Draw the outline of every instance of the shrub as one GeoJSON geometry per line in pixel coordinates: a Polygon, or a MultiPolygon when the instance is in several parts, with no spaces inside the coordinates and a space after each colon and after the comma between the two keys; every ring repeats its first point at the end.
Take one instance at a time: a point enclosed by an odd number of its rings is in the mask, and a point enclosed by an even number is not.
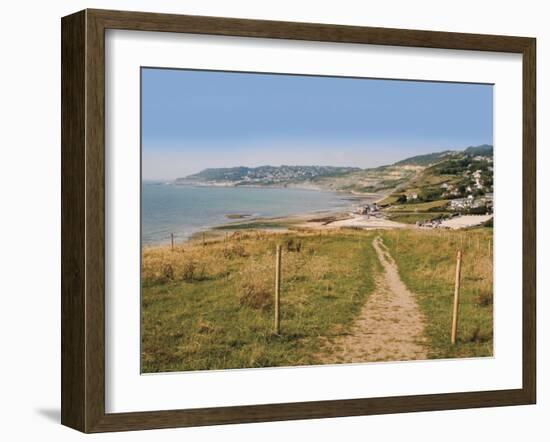
{"type": "Polygon", "coordinates": [[[200,281],[204,279],[205,275],[205,264],[200,265],[197,261],[193,260],[187,260],[183,263],[182,272],[182,279],[187,282],[200,281]]]}
{"type": "Polygon", "coordinates": [[[172,265],[170,264],[166,264],[163,266],[162,273],[164,278],[168,280],[173,280],[174,276],[174,270],[172,265]]]}
{"type": "Polygon", "coordinates": [[[480,326],[476,325],[467,332],[465,333],[465,337],[463,341],[467,343],[482,343],[487,342],[492,339],[492,333],[490,332],[482,331],[480,326]]]}
{"type": "Polygon", "coordinates": [[[286,241],[286,247],[287,251],[291,252],[294,251],[299,253],[301,250],[302,246],[302,242],[297,240],[296,241],[292,238],[291,238],[286,241]]]}
{"type": "Polygon", "coordinates": [[[244,245],[243,245],[239,243],[235,244],[232,244],[228,246],[223,249],[223,254],[225,258],[230,259],[234,257],[243,257],[247,256],[246,251],[244,245]]]}
{"type": "Polygon", "coordinates": [[[478,342],[480,338],[480,328],[481,327],[477,326],[473,328],[466,340],[468,342],[478,342]]]}
{"type": "Polygon", "coordinates": [[[477,304],[480,306],[485,307],[489,306],[493,304],[493,295],[492,291],[488,291],[484,290],[478,294],[477,300],[477,304]]]}
{"type": "Polygon", "coordinates": [[[273,296],[266,286],[260,282],[254,281],[243,283],[242,292],[239,301],[241,306],[246,306],[251,308],[264,310],[272,306],[273,296]]]}

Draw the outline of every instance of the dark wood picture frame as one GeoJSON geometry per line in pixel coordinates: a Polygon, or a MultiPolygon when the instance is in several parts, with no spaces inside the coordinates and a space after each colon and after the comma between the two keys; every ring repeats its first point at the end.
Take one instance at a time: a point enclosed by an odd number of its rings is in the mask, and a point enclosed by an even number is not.
{"type": "Polygon", "coordinates": [[[347,416],[528,404],[535,404],[536,396],[536,124],[536,40],[532,38],[302,23],[100,10],[85,10],[62,18],[62,339],[62,399],[61,420],[63,424],[84,432],[98,432],[347,416]],[[519,389],[291,403],[109,414],[105,411],[105,147],[105,29],[115,29],[203,34],[447,49],[522,53],[523,73],[523,272],[523,386],[519,389]]]}

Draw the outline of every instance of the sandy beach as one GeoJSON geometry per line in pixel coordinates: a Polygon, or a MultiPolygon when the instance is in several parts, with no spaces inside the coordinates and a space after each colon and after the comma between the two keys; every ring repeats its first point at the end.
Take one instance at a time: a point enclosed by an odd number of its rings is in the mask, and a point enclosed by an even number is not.
{"type": "MultiPolygon", "coordinates": [[[[352,212],[343,212],[328,211],[324,212],[294,215],[283,217],[257,218],[239,222],[225,224],[209,231],[215,236],[223,231],[235,231],[247,229],[269,231],[274,232],[278,231],[283,232],[290,230],[329,230],[347,228],[352,228],[368,230],[409,229],[427,229],[428,227],[419,226],[393,221],[382,216],[373,216],[356,214],[352,212]]],[[[462,215],[441,222],[439,228],[443,228],[455,230],[478,226],[490,220],[494,215],[462,215]]]]}
{"type": "Polygon", "coordinates": [[[403,223],[396,222],[386,219],[365,215],[353,214],[349,214],[346,216],[331,222],[319,222],[310,220],[298,225],[298,227],[317,229],[357,228],[360,228],[369,230],[376,229],[410,228],[414,227],[403,223]]]}
{"type": "Polygon", "coordinates": [[[442,221],[441,225],[446,228],[454,229],[458,229],[477,226],[482,224],[490,220],[494,216],[491,214],[489,215],[465,215],[442,221]]]}
{"type": "MultiPolygon", "coordinates": [[[[342,208],[280,216],[256,217],[249,213],[233,213],[225,214],[225,218],[231,221],[197,232],[191,236],[190,240],[198,240],[202,241],[209,238],[215,238],[225,235],[229,232],[235,232],[249,230],[261,231],[275,233],[282,233],[294,230],[324,230],[351,229],[374,230],[409,229],[430,229],[425,225],[418,225],[391,220],[383,211],[372,214],[362,214],[356,213],[357,207],[366,204],[379,203],[387,195],[377,194],[360,195],[348,193],[349,203],[349,208],[342,210],[342,208]]],[[[469,228],[481,225],[491,219],[494,215],[462,215],[442,221],[437,227],[452,230],[469,228]]]]}

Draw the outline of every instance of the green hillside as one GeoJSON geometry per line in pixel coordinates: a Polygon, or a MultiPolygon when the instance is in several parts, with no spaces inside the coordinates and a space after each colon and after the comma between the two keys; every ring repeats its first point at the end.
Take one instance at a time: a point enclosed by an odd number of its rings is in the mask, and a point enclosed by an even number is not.
{"type": "Polygon", "coordinates": [[[394,165],[399,166],[411,165],[414,166],[428,166],[435,163],[439,162],[443,160],[448,156],[456,154],[456,151],[445,150],[447,151],[438,152],[427,154],[415,156],[396,162],[394,165]]]}
{"type": "Polygon", "coordinates": [[[423,169],[402,186],[397,189],[381,202],[391,220],[409,223],[421,222],[449,216],[454,213],[484,214],[492,211],[493,169],[492,146],[481,146],[446,156],[443,160],[423,169]]]}
{"type": "Polygon", "coordinates": [[[337,176],[350,173],[361,170],[357,167],[312,166],[293,166],[283,165],[281,166],[238,167],[224,168],[208,168],[196,174],[177,179],[175,183],[209,183],[224,182],[231,183],[235,185],[250,184],[262,184],[267,185],[272,184],[301,182],[314,179],[320,177],[333,176],[337,176]]]}
{"type": "Polygon", "coordinates": [[[356,193],[384,193],[389,195],[384,204],[404,203],[408,201],[418,203],[467,197],[468,195],[479,196],[492,191],[493,179],[492,163],[493,145],[471,146],[463,150],[448,150],[410,157],[389,165],[366,169],[355,167],[311,166],[276,166],[212,168],[175,180],[176,184],[222,185],[241,186],[245,185],[264,186],[289,186],[296,185],[335,191],[346,191],[356,193]]]}
{"type": "Polygon", "coordinates": [[[493,147],[492,145],[482,144],[484,145],[475,146],[471,146],[464,150],[464,153],[472,155],[489,156],[493,156],[493,147]]]}

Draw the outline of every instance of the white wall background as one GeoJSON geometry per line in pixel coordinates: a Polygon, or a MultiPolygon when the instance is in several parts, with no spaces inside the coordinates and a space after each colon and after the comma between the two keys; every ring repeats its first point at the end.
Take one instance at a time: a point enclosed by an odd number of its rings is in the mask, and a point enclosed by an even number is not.
{"type": "Polygon", "coordinates": [[[346,0],[333,1],[267,0],[194,0],[178,1],[52,0],[47,2],[20,0],[4,3],[1,16],[0,119],[0,300],[0,437],[5,440],[82,440],[85,436],[59,425],[60,387],[60,17],[87,7],[328,23],[533,36],[538,38],[538,168],[539,174],[538,243],[539,275],[538,298],[539,403],[535,406],[334,419],[111,434],[91,436],[96,440],[198,440],[221,439],[227,441],[299,439],[334,440],[346,439],[447,441],[482,440],[546,440],[550,431],[547,422],[550,411],[550,386],[547,376],[550,360],[550,327],[542,315],[550,306],[544,294],[550,290],[550,277],[543,272],[549,261],[549,234],[542,227],[550,221],[548,201],[544,201],[545,191],[550,184],[550,173],[543,174],[544,167],[550,167],[550,155],[542,148],[549,143],[550,131],[544,124],[550,119],[550,87],[544,78],[550,78],[550,31],[545,2],[531,0],[515,1],[477,1],[465,0],[449,2],[423,0],[374,2],[346,0]]]}

